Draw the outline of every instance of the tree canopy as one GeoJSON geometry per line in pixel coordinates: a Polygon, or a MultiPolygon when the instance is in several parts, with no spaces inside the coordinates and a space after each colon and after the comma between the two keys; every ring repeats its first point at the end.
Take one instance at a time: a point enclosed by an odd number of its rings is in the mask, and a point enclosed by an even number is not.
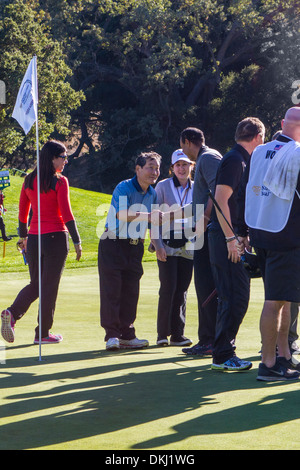
{"type": "Polygon", "coordinates": [[[208,144],[224,153],[232,144],[237,122],[247,116],[258,116],[266,125],[269,137],[278,129],[285,110],[292,105],[293,83],[300,78],[300,4],[299,0],[108,0],[5,0],[0,10],[0,77],[7,85],[7,104],[0,107],[0,142],[1,162],[7,164],[15,162],[24,167],[30,164],[34,140],[33,133],[25,137],[10,116],[21,79],[33,54],[38,56],[39,92],[39,117],[42,142],[52,136],[69,142],[71,156],[69,168],[70,177],[81,187],[108,192],[121,180],[131,175],[135,158],[138,153],[151,148],[163,155],[163,175],[169,166],[171,152],[179,147],[179,133],[184,127],[195,126],[203,129],[208,144]]]}

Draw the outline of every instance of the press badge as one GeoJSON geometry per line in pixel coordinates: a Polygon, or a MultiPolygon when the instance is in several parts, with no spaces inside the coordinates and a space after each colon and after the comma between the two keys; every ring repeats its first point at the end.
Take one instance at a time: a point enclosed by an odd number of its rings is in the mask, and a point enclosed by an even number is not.
{"type": "Polygon", "coordinates": [[[187,224],[188,222],[188,218],[183,218],[185,219],[176,219],[175,218],[174,223],[184,225],[182,224],[187,224]]]}

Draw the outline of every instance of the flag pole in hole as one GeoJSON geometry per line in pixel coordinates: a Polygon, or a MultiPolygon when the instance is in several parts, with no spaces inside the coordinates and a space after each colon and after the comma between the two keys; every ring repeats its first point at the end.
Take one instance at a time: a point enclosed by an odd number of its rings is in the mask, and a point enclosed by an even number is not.
{"type": "Polygon", "coordinates": [[[41,362],[41,299],[42,295],[41,288],[41,228],[40,205],[40,179],[39,156],[39,145],[38,122],[38,89],[37,66],[37,58],[35,55],[30,62],[21,84],[13,112],[12,117],[17,120],[20,125],[23,129],[26,136],[35,122],[36,130],[36,142],[37,164],[37,181],[38,215],[38,265],[39,287],[39,359],[41,362]]]}

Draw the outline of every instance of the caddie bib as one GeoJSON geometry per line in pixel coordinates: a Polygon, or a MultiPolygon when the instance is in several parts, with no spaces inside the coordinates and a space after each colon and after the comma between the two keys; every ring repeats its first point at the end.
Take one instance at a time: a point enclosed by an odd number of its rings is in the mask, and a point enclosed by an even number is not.
{"type": "Polygon", "coordinates": [[[270,189],[263,184],[266,173],[273,158],[283,145],[287,145],[283,142],[273,141],[257,147],[254,151],[251,158],[248,183],[246,188],[245,209],[245,222],[250,228],[263,230],[274,233],[282,231],[287,224],[293,201],[293,197],[289,200],[280,198],[271,192],[270,189]]]}

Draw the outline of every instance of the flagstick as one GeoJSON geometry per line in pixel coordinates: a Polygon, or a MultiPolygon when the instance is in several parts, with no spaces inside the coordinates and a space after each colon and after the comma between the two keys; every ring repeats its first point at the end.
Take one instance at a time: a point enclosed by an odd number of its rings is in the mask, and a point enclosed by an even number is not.
{"type": "Polygon", "coordinates": [[[38,199],[38,262],[39,296],[39,361],[41,361],[41,337],[42,333],[41,329],[42,325],[41,316],[41,300],[42,296],[41,287],[41,229],[40,206],[40,180],[39,157],[39,152],[38,119],[36,121],[36,136],[37,158],[37,185],[38,191],[37,195],[38,199]]]}
{"type": "Polygon", "coordinates": [[[36,95],[37,99],[36,106],[36,139],[37,161],[37,187],[38,209],[38,273],[39,295],[39,361],[41,361],[41,339],[42,330],[41,307],[41,300],[42,296],[41,283],[41,227],[40,204],[40,177],[39,154],[39,143],[38,120],[38,95],[37,72],[37,59],[34,55],[35,60],[34,62],[35,66],[36,88],[36,95]]]}
{"type": "Polygon", "coordinates": [[[16,119],[23,129],[26,135],[30,130],[34,122],[36,123],[36,139],[37,161],[37,192],[38,214],[38,266],[39,298],[39,359],[41,362],[41,333],[42,329],[41,306],[42,291],[41,286],[41,226],[40,203],[40,179],[39,156],[39,146],[38,123],[38,89],[37,66],[37,56],[34,56],[29,65],[22,81],[17,97],[16,103],[12,115],[12,117],[16,119]]]}

